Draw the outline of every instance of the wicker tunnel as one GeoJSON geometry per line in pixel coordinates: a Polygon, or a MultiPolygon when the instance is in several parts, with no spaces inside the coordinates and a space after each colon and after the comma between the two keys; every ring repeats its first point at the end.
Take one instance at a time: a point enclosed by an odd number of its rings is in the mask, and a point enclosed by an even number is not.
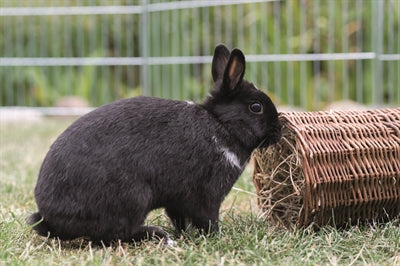
{"type": "Polygon", "coordinates": [[[279,143],[266,149],[258,150],[254,153],[255,170],[253,178],[259,198],[259,204],[269,221],[286,227],[333,224],[341,226],[351,222],[390,219],[400,214],[400,108],[390,109],[363,111],[319,112],[299,112],[283,113],[279,116],[283,124],[282,138],[279,143]]]}

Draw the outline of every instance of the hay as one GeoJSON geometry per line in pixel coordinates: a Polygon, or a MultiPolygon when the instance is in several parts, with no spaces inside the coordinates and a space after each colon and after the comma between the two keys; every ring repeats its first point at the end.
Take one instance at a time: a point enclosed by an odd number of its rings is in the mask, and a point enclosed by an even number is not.
{"type": "Polygon", "coordinates": [[[301,170],[301,160],[300,155],[294,145],[295,144],[294,135],[284,127],[281,142],[266,149],[260,149],[255,152],[254,156],[255,164],[254,181],[259,198],[258,202],[266,217],[274,224],[282,225],[286,227],[291,227],[298,222],[299,217],[302,210],[303,203],[304,181],[301,170]]]}
{"type": "Polygon", "coordinates": [[[254,156],[255,165],[253,179],[259,197],[258,202],[266,218],[273,224],[281,225],[288,228],[313,224],[320,226],[327,224],[344,225],[350,221],[386,219],[396,216],[400,213],[400,108],[379,110],[354,112],[283,113],[280,118],[283,125],[282,138],[278,144],[255,151],[254,156]]]}

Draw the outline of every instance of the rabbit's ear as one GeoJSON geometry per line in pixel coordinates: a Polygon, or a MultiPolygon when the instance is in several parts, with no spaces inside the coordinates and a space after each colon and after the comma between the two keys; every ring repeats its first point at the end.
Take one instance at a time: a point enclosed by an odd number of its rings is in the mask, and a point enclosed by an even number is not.
{"type": "Polygon", "coordinates": [[[217,45],[214,51],[214,54],[212,64],[212,76],[215,83],[218,79],[222,79],[227,63],[228,62],[230,53],[228,49],[225,45],[221,44],[217,45]]]}
{"type": "Polygon", "coordinates": [[[225,69],[223,79],[223,88],[229,89],[229,93],[230,92],[234,91],[237,85],[242,81],[245,71],[245,59],[244,55],[241,50],[237,49],[234,49],[231,53],[230,57],[225,69]]]}

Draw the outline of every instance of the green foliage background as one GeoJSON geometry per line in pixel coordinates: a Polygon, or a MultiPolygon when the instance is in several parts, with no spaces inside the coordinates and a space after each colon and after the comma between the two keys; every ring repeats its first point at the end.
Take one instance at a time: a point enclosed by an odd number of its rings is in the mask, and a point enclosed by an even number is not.
{"type": "MultiPolygon", "coordinates": [[[[104,15],[28,16],[0,16],[0,49],[2,57],[139,57],[143,55],[145,46],[148,57],[211,55],[216,43],[222,42],[231,47],[240,47],[247,55],[266,54],[294,54],[368,52],[387,54],[400,54],[400,0],[383,0],[382,22],[378,21],[379,1],[369,0],[289,0],[283,1],[151,12],[144,16],[138,14],[104,15]]],[[[142,68],[138,66],[0,66],[0,105],[52,106],[62,96],[77,95],[88,100],[92,106],[97,106],[121,98],[144,94],[168,98],[201,100],[211,87],[210,63],[195,65],[149,65],[142,68]]],[[[400,105],[400,62],[369,59],[340,61],[248,62],[246,78],[268,93],[279,104],[298,106],[311,110],[318,109],[335,100],[350,99],[367,104],[400,105]]],[[[145,1],[125,0],[111,0],[61,1],[41,0],[19,1],[3,0],[0,7],[140,5],[145,1]]],[[[147,4],[164,2],[153,0],[147,4]]]]}

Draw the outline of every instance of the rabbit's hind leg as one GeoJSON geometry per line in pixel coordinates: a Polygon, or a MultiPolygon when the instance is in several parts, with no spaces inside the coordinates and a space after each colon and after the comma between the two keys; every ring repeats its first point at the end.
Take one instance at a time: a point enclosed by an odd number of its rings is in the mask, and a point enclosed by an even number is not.
{"type": "Polygon", "coordinates": [[[180,211],[175,208],[166,208],[166,212],[168,216],[171,220],[174,226],[178,232],[178,234],[182,233],[182,231],[186,231],[188,227],[190,222],[188,218],[184,215],[183,215],[181,211],[180,211]]]}
{"type": "Polygon", "coordinates": [[[219,229],[219,215],[218,210],[220,209],[216,207],[206,211],[204,209],[200,211],[191,217],[192,222],[195,228],[196,228],[201,232],[212,235],[218,233],[219,229]]]}

